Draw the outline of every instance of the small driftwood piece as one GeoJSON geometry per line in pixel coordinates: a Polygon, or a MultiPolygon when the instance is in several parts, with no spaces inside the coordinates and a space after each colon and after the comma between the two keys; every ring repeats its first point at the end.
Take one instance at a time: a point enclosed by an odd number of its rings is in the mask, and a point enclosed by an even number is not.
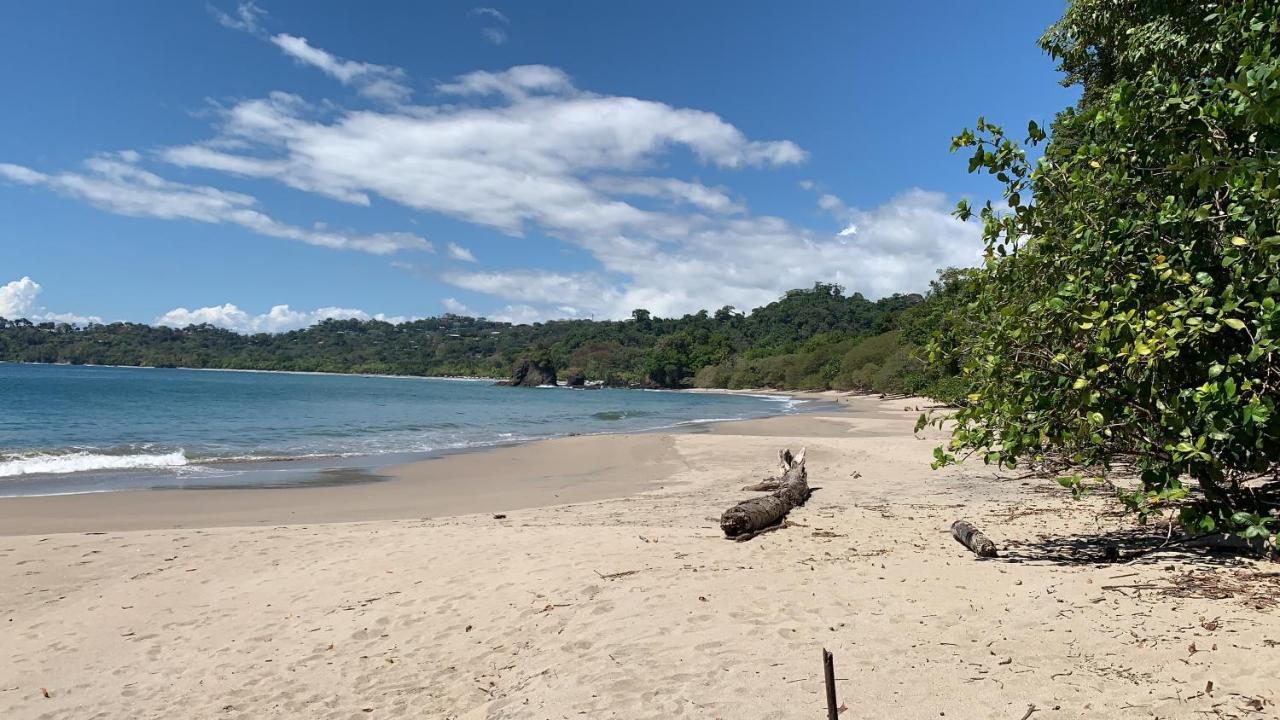
{"type": "Polygon", "coordinates": [[[804,504],[810,496],[811,491],[807,482],[807,472],[805,468],[805,452],[803,448],[798,455],[793,456],[789,450],[780,451],[779,455],[783,473],[776,490],[769,494],[744,501],[728,509],[722,514],[720,525],[727,538],[746,540],[782,522],[791,509],[804,504]]]}
{"type": "Polygon", "coordinates": [[[995,544],[973,525],[966,520],[956,520],[952,526],[952,533],[954,538],[963,545],[980,557],[989,558],[998,556],[995,544]]]}

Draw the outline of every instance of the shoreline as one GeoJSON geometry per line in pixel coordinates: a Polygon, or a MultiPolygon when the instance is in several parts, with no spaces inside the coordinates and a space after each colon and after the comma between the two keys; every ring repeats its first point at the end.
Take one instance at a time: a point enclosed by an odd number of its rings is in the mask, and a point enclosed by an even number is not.
{"type": "Polygon", "coordinates": [[[329,482],[282,486],[172,489],[163,488],[0,497],[0,537],[42,534],[352,522],[450,516],[484,512],[501,512],[623,497],[658,487],[674,467],[669,459],[675,436],[708,433],[767,435],[783,427],[794,433],[824,434],[822,412],[844,413],[847,406],[834,403],[807,410],[779,413],[763,417],[702,422],[632,432],[584,434],[461,449],[441,455],[371,467],[334,468],[341,475],[329,482]],[[572,458],[573,468],[567,471],[559,462],[558,457],[572,458]]]}
{"type": "Polygon", "coordinates": [[[368,477],[321,485],[211,489],[150,489],[0,498],[0,537],[18,535],[357,522],[448,516],[484,512],[501,512],[540,506],[606,499],[645,489],[648,484],[638,473],[657,470],[663,464],[654,460],[669,443],[670,434],[638,433],[565,437],[456,453],[389,466],[368,473],[368,477]],[[574,456],[582,469],[568,478],[558,477],[552,459],[566,454],[574,456]],[[615,457],[635,458],[634,469],[619,467],[615,457]]]}
{"type": "MultiPolygon", "coordinates": [[[[347,480],[358,484],[379,478],[385,469],[409,461],[427,461],[455,455],[498,450],[557,438],[656,433],[697,432],[715,423],[771,417],[793,412],[812,412],[840,403],[839,392],[783,392],[770,389],[745,390],[651,390],[657,392],[716,394],[755,398],[764,402],[718,414],[713,412],[686,420],[653,418],[647,426],[633,421],[615,429],[600,425],[575,429],[572,425],[555,434],[509,437],[494,435],[429,449],[388,449],[377,452],[314,452],[303,455],[246,454],[209,457],[197,447],[191,456],[181,448],[170,451],[163,448],[122,454],[116,451],[73,448],[57,451],[13,451],[0,466],[0,501],[23,498],[71,496],[100,496],[121,492],[132,493],[171,490],[291,489],[339,483],[344,473],[367,475],[347,480]]],[[[252,370],[184,368],[217,372],[317,375],[325,376],[342,374],[252,370]]],[[[354,377],[369,377],[476,382],[480,380],[457,378],[350,374],[354,377]]],[[[81,366],[68,367],[107,367],[130,370],[155,369],[130,366],[81,366]]]]}
{"type": "Polygon", "coordinates": [[[413,375],[393,374],[288,370],[273,370],[246,368],[203,368],[180,366],[109,365],[82,363],[14,361],[0,360],[0,364],[64,367],[82,367],[151,370],[179,370],[209,372],[228,372],[323,376],[410,379],[431,379],[476,382],[487,381],[498,382],[504,379],[479,376],[429,375],[413,375]]]}

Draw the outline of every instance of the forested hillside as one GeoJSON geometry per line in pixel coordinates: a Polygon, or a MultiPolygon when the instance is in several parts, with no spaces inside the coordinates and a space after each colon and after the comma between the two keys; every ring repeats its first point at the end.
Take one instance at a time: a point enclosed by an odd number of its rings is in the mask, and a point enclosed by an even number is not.
{"type": "MultiPolygon", "coordinates": [[[[180,329],[133,323],[78,326],[0,319],[0,361],[421,375],[506,376],[521,358],[549,361],[562,377],[581,373],[585,378],[619,385],[733,387],[833,388],[896,392],[919,391],[932,381],[911,352],[931,330],[943,284],[928,295],[896,295],[873,302],[856,293],[848,295],[837,285],[819,283],[810,289],[789,291],[779,300],[744,314],[730,307],[674,318],[658,318],[641,309],[624,321],[561,320],[522,326],[448,314],[395,325],[381,321],[329,320],[305,329],[277,334],[244,335],[204,324],[180,329]]],[[[955,271],[943,276],[954,285],[955,271]]]]}

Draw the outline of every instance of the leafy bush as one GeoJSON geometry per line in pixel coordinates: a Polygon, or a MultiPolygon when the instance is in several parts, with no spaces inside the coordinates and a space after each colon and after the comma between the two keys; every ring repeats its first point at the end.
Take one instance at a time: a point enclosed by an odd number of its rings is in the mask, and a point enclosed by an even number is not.
{"type": "MultiPolygon", "coordinates": [[[[1254,536],[1269,534],[1276,505],[1257,483],[1276,480],[1280,458],[1280,307],[1280,6],[1272,0],[1162,1],[1075,0],[1040,42],[1082,92],[1081,104],[1058,114],[1042,158],[1034,164],[1002,128],[983,121],[955,138],[953,148],[971,149],[970,171],[986,171],[1004,184],[1005,209],[988,203],[979,210],[988,252],[967,303],[951,316],[931,354],[936,363],[962,365],[966,405],[957,413],[952,443],[939,457],[950,462],[958,452],[979,452],[990,462],[1004,465],[1053,458],[1077,467],[1105,469],[1121,462],[1139,471],[1143,488],[1124,499],[1142,514],[1177,502],[1184,525],[1195,533],[1231,529],[1254,536]]],[[[1031,122],[1026,142],[1041,145],[1047,134],[1031,122]]],[[[956,212],[966,220],[975,211],[963,202],[956,212]]]]}

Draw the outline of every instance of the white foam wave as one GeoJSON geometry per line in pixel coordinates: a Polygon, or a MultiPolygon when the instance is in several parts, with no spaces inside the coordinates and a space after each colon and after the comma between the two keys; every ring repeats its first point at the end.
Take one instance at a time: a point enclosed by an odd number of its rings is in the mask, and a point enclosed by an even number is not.
{"type": "Polygon", "coordinates": [[[112,455],[84,452],[56,455],[47,454],[16,457],[0,461],[0,477],[12,477],[36,474],[62,474],[98,470],[158,468],[187,466],[188,461],[183,450],[165,454],[146,454],[112,455]]]}

